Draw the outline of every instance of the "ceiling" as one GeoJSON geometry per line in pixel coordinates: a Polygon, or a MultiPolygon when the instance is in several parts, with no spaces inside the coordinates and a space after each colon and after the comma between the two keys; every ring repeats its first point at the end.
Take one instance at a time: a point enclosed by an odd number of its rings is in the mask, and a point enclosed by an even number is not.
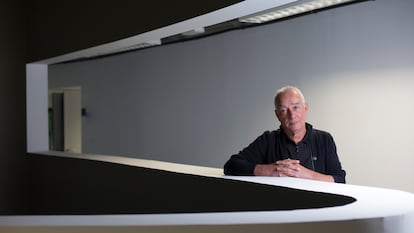
{"type": "Polygon", "coordinates": [[[133,36],[108,43],[54,57],[34,62],[38,64],[52,64],[65,62],[82,59],[87,59],[114,54],[131,50],[135,50],[147,46],[154,46],[171,43],[188,39],[192,39],[242,27],[249,26],[249,24],[238,22],[238,18],[265,10],[281,6],[297,0],[246,0],[193,18],[169,25],[133,36]],[[200,30],[204,32],[201,35],[196,33],[200,30]]]}
{"type": "MultiPolygon", "coordinates": [[[[42,64],[51,64],[67,62],[78,60],[82,60],[111,55],[124,52],[155,46],[157,46],[199,38],[226,31],[255,26],[258,24],[240,22],[239,18],[274,8],[281,7],[296,2],[301,3],[307,0],[245,0],[214,11],[179,22],[126,38],[108,43],[58,56],[36,62],[42,64]]],[[[281,20],[299,16],[295,15],[290,17],[284,18],[281,20]]],[[[333,7],[322,9],[323,10],[328,9],[333,7]]],[[[316,12],[315,11],[307,12],[308,13],[316,12]]]]}

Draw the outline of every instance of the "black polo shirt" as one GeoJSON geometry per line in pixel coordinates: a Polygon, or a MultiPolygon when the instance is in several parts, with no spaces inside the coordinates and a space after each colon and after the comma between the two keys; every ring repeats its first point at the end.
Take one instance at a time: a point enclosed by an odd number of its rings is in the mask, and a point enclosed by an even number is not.
{"type": "Polygon", "coordinates": [[[282,130],[283,137],[286,142],[286,153],[288,157],[288,158],[292,159],[299,160],[301,165],[308,168],[312,170],[315,170],[314,164],[313,160],[317,160],[317,157],[314,157],[313,154],[310,142],[309,143],[308,130],[303,140],[298,143],[297,144],[288,138],[282,130]]]}
{"type": "Polygon", "coordinates": [[[227,175],[253,175],[254,169],[257,164],[269,164],[281,160],[289,158],[294,159],[298,159],[302,165],[317,172],[333,176],[336,182],[345,183],[345,178],[346,172],[343,170],[337,154],[335,143],[332,136],[328,132],[315,129],[310,124],[306,123],[307,132],[303,140],[297,144],[290,140],[281,128],[273,131],[267,131],[257,138],[249,145],[238,153],[231,156],[224,166],[224,173],[227,175]]]}

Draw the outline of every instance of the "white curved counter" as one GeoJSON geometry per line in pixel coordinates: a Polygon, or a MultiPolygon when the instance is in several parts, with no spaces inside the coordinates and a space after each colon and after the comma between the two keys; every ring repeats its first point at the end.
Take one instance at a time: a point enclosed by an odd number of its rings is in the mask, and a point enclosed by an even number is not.
{"type": "MultiPolygon", "coordinates": [[[[290,178],[282,177],[245,177],[223,176],[221,169],[210,168],[153,161],[105,156],[94,156],[93,159],[150,168],[154,168],[197,175],[213,177],[220,179],[230,179],[305,190],[338,194],[353,197],[357,201],[343,206],[323,208],[298,210],[226,212],[216,213],[153,214],[101,215],[46,215],[0,216],[0,232],[115,232],[119,233],[126,232],[253,232],[257,233],[262,232],[329,232],[342,233],[340,232],[410,233],[414,232],[414,194],[396,190],[343,184],[338,184],[290,178]]],[[[296,200],[284,200],[293,203],[296,200]]]]}

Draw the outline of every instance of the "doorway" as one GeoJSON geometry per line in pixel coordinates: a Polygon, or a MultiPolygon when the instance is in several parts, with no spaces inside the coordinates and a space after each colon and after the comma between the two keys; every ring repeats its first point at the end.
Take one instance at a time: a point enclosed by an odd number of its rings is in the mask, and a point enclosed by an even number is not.
{"type": "Polygon", "coordinates": [[[63,151],[71,153],[82,153],[82,130],[81,107],[81,87],[65,87],[63,88],[57,88],[49,90],[48,96],[49,100],[49,105],[48,109],[49,115],[49,150],[59,151],[63,151]]]}

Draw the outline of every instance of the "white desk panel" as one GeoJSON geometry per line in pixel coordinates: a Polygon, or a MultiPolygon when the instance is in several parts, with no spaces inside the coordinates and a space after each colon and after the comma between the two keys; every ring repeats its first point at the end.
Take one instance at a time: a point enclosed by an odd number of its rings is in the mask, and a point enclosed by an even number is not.
{"type": "MultiPolygon", "coordinates": [[[[414,232],[414,194],[397,190],[342,184],[331,183],[283,177],[222,176],[222,169],[218,169],[145,160],[119,158],[104,156],[97,156],[93,159],[137,166],[156,168],[165,167],[165,170],[174,171],[179,170],[183,173],[214,177],[218,179],[230,179],[305,190],[339,194],[355,198],[357,201],[344,206],[297,210],[206,213],[165,214],[96,215],[10,216],[0,216],[0,232],[103,232],[240,232],[274,232],[281,231],[293,233],[298,232],[332,232],[339,233],[343,232],[408,233],[414,232]]],[[[278,200],[276,196],[274,201],[295,201],[293,200],[278,200]]]]}

